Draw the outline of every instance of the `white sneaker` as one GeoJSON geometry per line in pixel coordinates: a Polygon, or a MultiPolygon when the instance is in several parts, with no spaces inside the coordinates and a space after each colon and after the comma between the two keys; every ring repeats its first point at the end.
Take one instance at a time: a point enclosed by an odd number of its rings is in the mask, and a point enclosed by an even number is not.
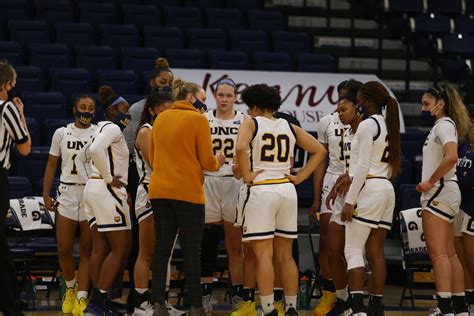
{"type": "Polygon", "coordinates": [[[439,308],[437,307],[433,308],[431,308],[428,315],[431,316],[454,316],[454,313],[451,313],[443,314],[439,308]]]}
{"type": "Polygon", "coordinates": [[[166,303],[166,308],[170,316],[177,316],[185,314],[185,312],[177,309],[170,303],[167,300],[166,303]]]}
{"type": "Polygon", "coordinates": [[[210,294],[208,295],[202,296],[202,306],[207,315],[208,314],[212,313],[212,302],[213,304],[212,295],[210,294]]]}
{"type": "Polygon", "coordinates": [[[154,310],[152,305],[147,301],[141,304],[140,307],[135,307],[133,315],[137,315],[152,316],[154,310]]]}

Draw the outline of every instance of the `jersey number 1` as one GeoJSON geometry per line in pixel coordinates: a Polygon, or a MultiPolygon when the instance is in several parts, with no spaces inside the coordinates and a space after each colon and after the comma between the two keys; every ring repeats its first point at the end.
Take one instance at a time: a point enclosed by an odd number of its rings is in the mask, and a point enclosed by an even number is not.
{"type": "Polygon", "coordinates": [[[262,134],[262,140],[265,144],[261,147],[261,156],[259,160],[269,162],[274,162],[276,158],[280,162],[284,162],[288,161],[290,147],[289,149],[290,141],[288,135],[283,134],[275,136],[269,133],[262,134]],[[275,148],[278,150],[275,156],[275,148]]]}

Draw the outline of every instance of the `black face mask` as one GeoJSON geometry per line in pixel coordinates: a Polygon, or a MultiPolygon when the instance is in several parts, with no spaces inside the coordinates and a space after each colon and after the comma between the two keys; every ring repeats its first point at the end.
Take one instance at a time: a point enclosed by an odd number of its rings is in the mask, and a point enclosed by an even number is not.
{"type": "Polygon", "coordinates": [[[113,122],[119,126],[122,131],[127,127],[131,119],[131,114],[127,113],[124,113],[120,111],[119,110],[113,122]]]}
{"type": "Polygon", "coordinates": [[[11,101],[16,97],[15,86],[14,86],[9,90],[7,92],[7,101],[11,101]]]}
{"type": "Polygon", "coordinates": [[[199,100],[197,98],[196,101],[193,103],[194,107],[202,113],[206,112],[207,110],[207,105],[199,100]]]}
{"type": "Polygon", "coordinates": [[[89,126],[91,123],[95,115],[89,112],[81,112],[77,111],[75,114],[75,117],[79,123],[80,124],[83,126],[89,126]]]}

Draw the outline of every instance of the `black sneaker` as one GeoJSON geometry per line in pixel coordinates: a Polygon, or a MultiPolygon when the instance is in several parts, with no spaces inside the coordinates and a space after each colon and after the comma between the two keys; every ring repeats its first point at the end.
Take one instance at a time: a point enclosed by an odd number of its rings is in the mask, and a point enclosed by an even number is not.
{"type": "Polygon", "coordinates": [[[338,298],[336,302],[336,303],[332,309],[328,314],[329,315],[340,315],[344,314],[344,312],[350,309],[350,306],[348,302],[338,298]]]}
{"type": "Polygon", "coordinates": [[[278,311],[275,309],[273,309],[272,312],[271,312],[267,314],[264,313],[265,316],[278,316],[278,311]]]}
{"type": "Polygon", "coordinates": [[[370,316],[384,316],[384,305],[369,305],[367,311],[367,315],[370,316]]]}
{"type": "Polygon", "coordinates": [[[298,313],[295,308],[292,307],[290,308],[286,311],[285,310],[285,315],[298,315],[298,313]]]}

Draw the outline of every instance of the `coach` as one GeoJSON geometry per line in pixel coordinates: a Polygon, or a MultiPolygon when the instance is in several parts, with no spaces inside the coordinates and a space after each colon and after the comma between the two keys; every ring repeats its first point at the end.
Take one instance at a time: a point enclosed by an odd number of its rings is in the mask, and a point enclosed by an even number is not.
{"type": "Polygon", "coordinates": [[[10,207],[9,202],[8,171],[10,167],[10,160],[14,144],[17,150],[21,155],[26,156],[31,152],[31,142],[24,114],[24,107],[22,102],[19,98],[15,97],[16,72],[12,66],[6,61],[0,61],[0,166],[0,282],[2,290],[2,294],[0,294],[0,311],[3,311],[5,316],[16,315],[20,315],[17,303],[17,284],[15,268],[13,262],[7,240],[5,220],[8,211],[10,207]]]}

